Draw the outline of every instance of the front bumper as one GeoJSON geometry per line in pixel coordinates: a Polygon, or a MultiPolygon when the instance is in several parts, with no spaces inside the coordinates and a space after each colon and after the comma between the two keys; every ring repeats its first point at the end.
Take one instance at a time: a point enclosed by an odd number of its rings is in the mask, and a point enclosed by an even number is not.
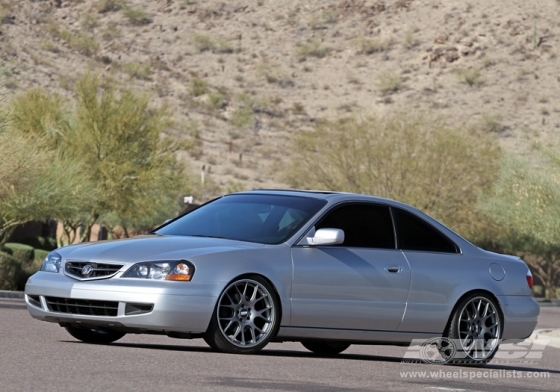
{"type": "Polygon", "coordinates": [[[159,332],[204,333],[208,327],[218,297],[224,287],[224,283],[216,283],[153,281],[123,278],[88,281],[78,281],[71,279],[60,273],[38,272],[28,280],[25,290],[25,298],[28,310],[32,317],[40,320],[58,323],[69,323],[112,328],[135,332],[159,332]],[[82,309],[77,315],[74,306],[53,308],[47,304],[47,299],[53,297],[72,301],[79,300],[83,303],[93,303],[90,301],[106,301],[114,303],[117,309],[115,314],[110,316],[86,314],[82,309]],[[140,314],[127,314],[127,304],[153,304],[151,311],[140,314]]]}
{"type": "Polygon", "coordinates": [[[531,296],[498,296],[497,298],[500,304],[504,317],[504,330],[502,335],[502,339],[524,339],[530,336],[537,324],[540,311],[540,306],[531,296]]]}

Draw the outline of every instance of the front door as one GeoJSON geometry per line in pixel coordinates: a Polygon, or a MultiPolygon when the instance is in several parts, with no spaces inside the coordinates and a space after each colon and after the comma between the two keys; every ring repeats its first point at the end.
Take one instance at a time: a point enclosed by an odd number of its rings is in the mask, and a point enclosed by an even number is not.
{"type": "Polygon", "coordinates": [[[291,327],[298,327],[390,331],[396,331],[403,318],[411,279],[409,266],[401,251],[396,249],[395,236],[389,206],[365,203],[350,203],[332,208],[315,226],[316,229],[325,228],[339,228],[345,232],[344,244],[332,246],[297,246],[292,247],[293,267],[292,304],[291,327]]]}

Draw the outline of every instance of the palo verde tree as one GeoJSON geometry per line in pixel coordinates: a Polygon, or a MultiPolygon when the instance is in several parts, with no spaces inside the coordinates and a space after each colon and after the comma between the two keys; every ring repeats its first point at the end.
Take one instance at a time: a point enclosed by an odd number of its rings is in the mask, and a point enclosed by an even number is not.
{"type": "Polygon", "coordinates": [[[52,106],[44,106],[46,94],[36,94],[37,90],[29,94],[31,101],[15,100],[13,105],[2,102],[0,113],[0,245],[6,241],[16,226],[31,220],[42,220],[59,213],[62,208],[68,208],[83,185],[75,175],[74,167],[61,160],[51,146],[53,138],[39,126],[49,130],[60,129],[59,124],[55,124],[58,120],[51,121],[51,117],[44,114],[47,112],[54,113],[52,106]],[[28,125],[38,118],[42,119],[42,124],[28,125]],[[29,110],[33,107],[41,112],[40,116],[36,110],[29,110]],[[40,100],[39,106],[32,104],[40,100]]]}
{"type": "Polygon", "coordinates": [[[441,120],[420,115],[416,116],[399,113],[383,117],[372,117],[361,119],[353,117],[321,122],[314,131],[300,133],[293,142],[293,161],[286,171],[286,178],[290,185],[297,188],[335,190],[369,194],[395,199],[413,205],[440,220],[472,240],[482,240],[491,224],[475,208],[479,192],[490,189],[499,166],[500,151],[492,138],[459,129],[449,129],[441,120]]]}
{"type": "Polygon", "coordinates": [[[508,247],[510,251],[523,254],[525,259],[532,267],[533,272],[544,285],[546,299],[558,296],[554,288],[560,277],[560,153],[559,144],[549,147],[537,147],[535,156],[527,159],[516,158],[510,155],[504,159],[498,178],[490,194],[480,202],[480,209],[493,219],[509,228],[509,242],[508,247]]]}
{"type": "Polygon", "coordinates": [[[115,82],[109,79],[102,81],[98,75],[89,73],[76,81],[76,107],[73,121],[69,127],[64,147],[68,156],[82,161],[92,182],[97,186],[96,202],[89,212],[87,221],[79,220],[88,235],[93,224],[101,221],[110,228],[119,225],[127,236],[129,228],[140,230],[148,229],[176,213],[179,208],[178,197],[189,188],[185,165],[178,161],[176,153],[184,146],[173,138],[165,136],[164,131],[171,126],[170,114],[165,106],[151,106],[149,96],[137,93],[129,89],[117,89],[115,82]]]}

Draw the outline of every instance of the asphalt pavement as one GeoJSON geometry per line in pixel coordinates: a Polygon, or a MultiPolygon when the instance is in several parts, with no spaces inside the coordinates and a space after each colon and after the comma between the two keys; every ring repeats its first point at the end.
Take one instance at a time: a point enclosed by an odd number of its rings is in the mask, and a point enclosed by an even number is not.
{"type": "MultiPolygon", "coordinates": [[[[519,350],[500,349],[501,358],[482,368],[403,363],[403,357],[410,351],[405,347],[379,346],[353,346],[341,355],[330,358],[320,358],[309,353],[298,343],[269,344],[260,354],[240,356],[213,352],[202,340],[179,340],[154,335],[128,335],[112,345],[93,345],[77,342],[58,325],[31,319],[21,298],[0,298],[0,391],[228,391],[344,391],[442,391],[558,391],[560,383],[560,350],[540,341],[525,342],[519,350]]],[[[560,307],[542,307],[538,329],[560,328],[560,307]]]]}

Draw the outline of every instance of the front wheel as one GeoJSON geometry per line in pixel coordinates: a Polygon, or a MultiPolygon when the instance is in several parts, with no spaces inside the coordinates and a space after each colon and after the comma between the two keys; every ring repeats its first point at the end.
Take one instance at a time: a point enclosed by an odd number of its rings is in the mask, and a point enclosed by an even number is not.
{"type": "Polygon", "coordinates": [[[273,289],[267,281],[258,275],[253,277],[238,279],[227,286],[219,298],[208,329],[204,336],[206,343],[217,351],[240,354],[249,354],[257,352],[264,348],[277,332],[279,324],[279,307],[277,298],[273,289]]]}
{"type": "Polygon", "coordinates": [[[94,328],[82,328],[71,326],[65,326],[65,328],[70,335],[79,340],[86,343],[99,344],[108,344],[118,340],[122,338],[125,334],[125,333],[100,329],[94,328]]]}
{"type": "Polygon", "coordinates": [[[329,355],[335,355],[340,353],[346,350],[350,345],[345,343],[338,342],[320,341],[304,341],[300,343],[307,349],[315,354],[328,356],[329,355]]]}
{"type": "MultiPolygon", "coordinates": [[[[456,347],[452,356],[448,358],[448,363],[476,366],[484,365],[492,359],[498,349],[503,329],[503,323],[501,314],[499,310],[499,306],[493,298],[485,294],[474,294],[467,297],[461,301],[452,317],[446,336],[456,347]]],[[[441,352],[444,357],[447,352],[445,346],[441,352]]]]}

